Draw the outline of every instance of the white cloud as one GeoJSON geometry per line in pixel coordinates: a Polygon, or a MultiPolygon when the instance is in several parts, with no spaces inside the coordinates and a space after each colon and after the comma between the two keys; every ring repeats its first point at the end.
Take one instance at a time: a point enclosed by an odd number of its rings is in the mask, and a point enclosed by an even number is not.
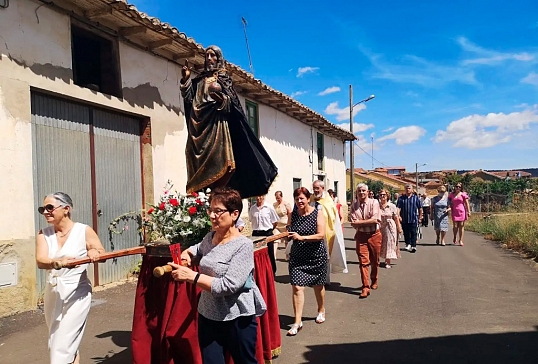
{"type": "Polygon", "coordinates": [[[415,98],[419,97],[419,94],[413,91],[407,91],[406,94],[407,96],[415,98]]]}
{"type": "Polygon", "coordinates": [[[415,107],[417,107],[421,108],[425,106],[423,104],[419,102],[417,102],[413,103],[414,108],[415,107]]]}
{"type": "Polygon", "coordinates": [[[292,98],[296,98],[307,93],[307,91],[295,91],[297,92],[293,92],[290,96],[292,98]]]}
{"type": "MultiPolygon", "coordinates": [[[[350,116],[349,107],[341,108],[338,107],[338,102],[332,102],[326,107],[325,112],[328,115],[336,115],[336,120],[338,121],[349,120],[349,114],[350,116]]],[[[365,104],[361,103],[353,108],[353,116],[354,116],[360,111],[366,108],[365,104]]]]}
{"type": "Polygon", "coordinates": [[[319,70],[319,67],[312,67],[309,66],[305,67],[299,67],[298,70],[297,77],[301,77],[304,75],[308,73],[313,73],[318,70],[319,70]]]}
{"type": "MultiPolygon", "coordinates": [[[[354,131],[353,129],[354,134],[360,133],[374,127],[374,124],[355,123],[354,121],[353,126],[354,131]]],[[[342,123],[340,124],[336,124],[337,126],[342,128],[346,130],[349,130],[349,123],[342,123]]]]}
{"type": "Polygon", "coordinates": [[[534,72],[532,72],[520,81],[523,83],[527,83],[536,86],[538,86],[538,74],[534,72]]]}
{"type": "Polygon", "coordinates": [[[499,113],[490,113],[486,115],[471,115],[451,122],[445,130],[438,130],[434,139],[435,142],[439,142],[448,141],[453,142],[453,146],[470,149],[478,149],[491,147],[499,144],[508,142],[519,132],[529,129],[532,123],[538,123],[538,111],[536,109],[519,112],[514,112],[509,114],[499,113]]]}
{"type": "Polygon", "coordinates": [[[397,145],[401,145],[410,144],[420,139],[426,132],[426,130],[418,126],[413,125],[411,126],[407,126],[399,128],[397,130],[376,140],[380,142],[387,140],[394,139],[397,145]]]}
{"type": "Polygon", "coordinates": [[[385,133],[393,130],[394,128],[395,127],[390,127],[381,131],[384,133],[385,133]]]}
{"type": "Polygon", "coordinates": [[[477,54],[476,58],[467,59],[462,61],[462,64],[467,65],[477,64],[486,65],[492,65],[500,63],[504,61],[510,60],[523,62],[536,61],[536,55],[525,52],[514,53],[489,50],[479,46],[473,43],[464,37],[459,37],[457,41],[464,51],[477,54]]]}
{"type": "Polygon", "coordinates": [[[363,52],[368,58],[377,71],[373,76],[375,78],[385,79],[400,83],[407,83],[416,84],[427,87],[439,88],[451,82],[458,82],[464,84],[477,84],[475,77],[474,71],[462,67],[437,64],[413,55],[406,55],[402,56],[398,63],[391,63],[384,60],[382,56],[370,54],[363,50],[363,52]]]}
{"type": "Polygon", "coordinates": [[[326,88],[324,91],[318,93],[319,96],[323,96],[334,93],[339,92],[341,89],[339,87],[335,86],[331,87],[326,88]]]}

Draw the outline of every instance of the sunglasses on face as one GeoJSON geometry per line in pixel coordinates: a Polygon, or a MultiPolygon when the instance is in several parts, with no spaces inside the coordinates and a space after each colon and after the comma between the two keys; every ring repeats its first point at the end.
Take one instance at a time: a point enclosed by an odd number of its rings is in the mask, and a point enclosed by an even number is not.
{"type": "Polygon", "coordinates": [[[385,194],[379,194],[379,196],[388,196],[385,194]]]}
{"type": "Polygon", "coordinates": [[[51,213],[57,209],[64,206],[65,205],[61,205],[55,206],[51,204],[47,204],[47,205],[38,208],[38,212],[41,214],[44,214],[45,211],[49,213],[51,213]]]}
{"type": "Polygon", "coordinates": [[[462,186],[454,186],[457,188],[462,188],[462,186]]]}

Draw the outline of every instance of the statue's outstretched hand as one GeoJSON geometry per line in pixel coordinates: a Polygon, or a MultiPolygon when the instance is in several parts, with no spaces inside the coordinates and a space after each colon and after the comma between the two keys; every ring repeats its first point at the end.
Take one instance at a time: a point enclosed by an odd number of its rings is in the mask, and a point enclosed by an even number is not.
{"type": "Polygon", "coordinates": [[[224,97],[222,93],[220,92],[210,92],[209,94],[213,100],[214,100],[218,103],[222,104],[224,100],[224,97]]]}
{"type": "Polygon", "coordinates": [[[188,61],[186,58],[185,63],[185,64],[182,68],[182,83],[184,83],[189,79],[191,74],[191,70],[190,70],[188,61]]]}

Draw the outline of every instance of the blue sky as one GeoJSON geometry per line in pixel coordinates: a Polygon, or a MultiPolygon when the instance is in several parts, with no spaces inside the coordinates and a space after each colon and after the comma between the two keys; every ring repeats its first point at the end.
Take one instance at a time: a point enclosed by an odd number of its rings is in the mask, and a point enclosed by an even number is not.
{"type": "Polygon", "coordinates": [[[249,65],[241,19],[245,17],[255,76],[266,84],[295,98],[336,124],[349,128],[349,86],[353,85],[354,103],[374,93],[375,99],[354,108],[354,130],[359,138],[354,166],[372,169],[371,151],[373,138],[374,167],[404,166],[413,171],[416,163],[426,164],[421,170],[458,169],[505,169],[538,167],[538,0],[514,0],[510,2],[494,0],[453,0],[449,2],[416,0],[398,1],[241,1],[220,1],[208,0],[197,3],[174,0],[130,0],[138,9],[172,24],[204,46],[215,44],[221,47],[227,60],[249,71],[249,65]]]}

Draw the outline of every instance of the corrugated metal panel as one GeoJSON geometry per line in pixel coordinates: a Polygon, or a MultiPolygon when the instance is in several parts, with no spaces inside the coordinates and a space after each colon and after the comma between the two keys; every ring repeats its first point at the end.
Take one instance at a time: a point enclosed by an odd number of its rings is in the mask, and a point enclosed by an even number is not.
{"type": "MultiPolygon", "coordinates": [[[[101,110],[94,110],[93,116],[94,132],[96,184],[98,209],[103,212],[98,221],[98,234],[107,252],[136,246],[141,243],[135,222],[131,220],[128,225],[129,229],[120,235],[114,234],[109,236],[108,226],[113,219],[127,212],[140,210],[142,206],[141,164],[140,153],[140,120],[123,115],[101,110]]],[[[136,255],[108,261],[99,265],[99,283],[103,284],[116,281],[125,278],[142,257],[136,255]]]]}
{"type": "MultiPolygon", "coordinates": [[[[35,203],[36,209],[43,204],[44,197],[48,194],[59,191],[67,193],[72,198],[74,205],[72,216],[73,220],[92,226],[91,174],[89,134],[89,121],[90,111],[88,107],[68,102],[47,96],[33,93],[31,99],[32,125],[34,145],[33,156],[35,203]]],[[[37,269],[37,285],[38,293],[41,294],[45,285],[45,271],[37,269]]],[[[35,211],[36,228],[41,229],[48,225],[43,217],[35,211]]]]}

